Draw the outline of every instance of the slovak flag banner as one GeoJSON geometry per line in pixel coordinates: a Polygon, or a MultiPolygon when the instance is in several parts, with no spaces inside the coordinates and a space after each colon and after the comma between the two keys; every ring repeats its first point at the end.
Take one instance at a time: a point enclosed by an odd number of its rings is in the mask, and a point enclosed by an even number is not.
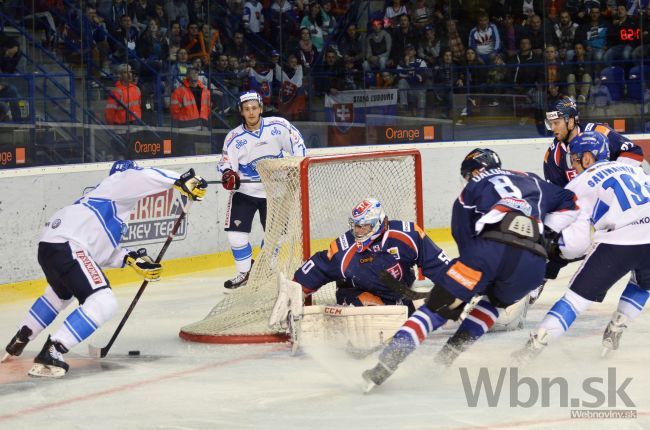
{"type": "Polygon", "coordinates": [[[273,78],[273,74],[271,70],[260,70],[259,72],[255,70],[251,70],[249,74],[249,85],[250,89],[257,91],[261,96],[263,100],[263,103],[269,105],[271,102],[272,89],[271,87],[273,78]]]}
{"type": "Polygon", "coordinates": [[[380,89],[376,90],[359,90],[339,92],[335,95],[325,95],[325,114],[329,123],[328,146],[342,146],[359,145],[365,142],[366,120],[366,114],[387,115],[395,115],[397,99],[397,89],[380,89]]]}

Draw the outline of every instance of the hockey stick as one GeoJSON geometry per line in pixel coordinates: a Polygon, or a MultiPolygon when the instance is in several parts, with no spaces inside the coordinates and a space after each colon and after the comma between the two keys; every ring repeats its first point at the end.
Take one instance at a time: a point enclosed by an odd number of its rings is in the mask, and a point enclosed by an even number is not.
{"type": "MultiPolygon", "coordinates": [[[[240,183],[261,183],[261,180],[245,179],[240,179],[240,183]]],[[[224,182],[221,180],[212,180],[208,181],[205,181],[209,184],[221,184],[224,182]]]]}
{"type": "MultiPolygon", "coordinates": [[[[129,307],[106,346],[99,348],[89,344],[89,353],[90,357],[103,358],[106,356],[129,317],[143,293],[149,282],[148,280],[144,280],[131,303],[129,307]]],[[[159,264],[172,241],[182,222],[186,217],[193,200],[189,198],[187,202],[182,208],[182,212],[176,221],[163,246],[159,252],[155,262],[159,264]]]]}

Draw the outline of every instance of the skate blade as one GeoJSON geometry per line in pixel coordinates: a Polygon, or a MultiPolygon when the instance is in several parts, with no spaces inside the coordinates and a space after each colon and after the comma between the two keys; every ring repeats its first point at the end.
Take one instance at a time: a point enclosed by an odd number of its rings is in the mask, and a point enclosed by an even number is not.
{"type": "Polygon", "coordinates": [[[364,383],[362,388],[364,394],[369,394],[377,385],[372,381],[364,378],[364,383]]]}
{"type": "Polygon", "coordinates": [[[611,351],[614,349],[606,346],[604,346],[601,352],[601,358],[606,358],[611,351]]]}
{"type": "Polygon", "coordinates": [[[61,378],[66,374],[66,370],[59,367],[53,366],[47,366],[39,363],[35,363],[29,371],[28,375],[33,377],[56,378],[61,378]]]}
{"type": "Polygon", "coordinates": [[[0,359],[0,363],[3,363],[9,361],[9,360],[12,356],[12,355],[8,353],[4,353],[6,354],[0,359]]]}

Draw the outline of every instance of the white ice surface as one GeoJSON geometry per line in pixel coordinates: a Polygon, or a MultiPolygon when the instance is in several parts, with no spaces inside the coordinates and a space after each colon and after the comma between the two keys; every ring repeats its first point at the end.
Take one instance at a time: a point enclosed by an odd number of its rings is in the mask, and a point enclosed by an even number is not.
{"type": "MultiPolygon", "coordinates": [[[[604,303],[595,306],[579,319],[565,337],[550,345],[532,366],[519,370],[519,377],[531,376],[540,385],[542,377],[565,378],[569,384],[569,396],[592,402],[595,398],[581,390],[585,378],[607,378],[607,367],[616,368],[617,386],[626,378],[633,378],[625,391],[635,404],[637,419],[571,419],[569,407],[560,407],[557,387],[551,390],[550,407],[543,407],[541,397],[532,407],[511,407],[509,395],[512,378],[506,375],[497,407],[489,407],[483,393],[476,407],[469,407],[458,368],[467,368],[473,384],[480,367],[489,367],[492,383],[496,384],[500,367],[509,367],[509,354],[524,344],[530,331],[563,292],[575,265],[564,270],[559,280],[549,283],[538,303],[530,310],[526,330],[487,335],[456,361],[455,365],[440,374],[431,359],[452,331],[448,329],[432,334],[424,345],[411,355],[386,383],[369,394],[362,394],[360,373],[375,364],[376,354],[364,360],[354,360],[341,351],[313,347],[292,358],[287,345],[252,345],[220,346],[185,342],[178,337],[179,327],[204,317],[221,296],[224,277],[231,276],[232,269],[221,269],[165,279],[149,286],[107,358],[100,360],[87,358],[87,345],[82,343],[65,356],[72,368],[62,380],[42,380],[23,377],[44,341],[46,332],[29,345],[21,358],[0,365],[0,429],[445,429],[532,428],[537,429],[650,428],[650,348],[648,315],[641,315],[624,334],[621,350],[601,360],[600,339],[625,282],[615,285],[604,303]],[[128,350],[141,350],[140,358],[127,357],[128,350]]],[[[0,306],[0,340],[3,348],[32,302],[28,301],[0,306]]],[[[116,289],[120,305],[118,315],[86,342],[104,347],[134,295],[138,285],[116,289]]],[[[522,385],[518,391],[521,402],[528,398],[528,388],[522,385]]],[[[48,332],[56,330],[63,319],[60,315],[48,332]]],[[[615,408],[627,409],[619,397],[615,408]]],[[[591,385],[603,390],[603,384],[591,385]]]]}

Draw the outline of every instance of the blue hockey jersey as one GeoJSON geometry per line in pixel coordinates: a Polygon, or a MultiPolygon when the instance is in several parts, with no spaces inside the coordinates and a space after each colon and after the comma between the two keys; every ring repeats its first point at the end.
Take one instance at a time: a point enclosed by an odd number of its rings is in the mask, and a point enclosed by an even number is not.
{"type": "Polygon", "coordinates": [[[302,285],[306,293],[314,292],[327,283],[341,279],[345,279],[361,292],[367,291],[387,301],[397,302],[402,298],[400,294],[383,284],[379,277],[380,273],[386,271],[406,287],[410,287],[416,277],[411,268],[415,265],[421,268],[424,275],[430,279],[436,279],[446,272],[449,258],[415,223],[394,220],[389,222],[388,228],[381,237],[365,250],[358,247],[351,232],[346,232],[330,244],[329,250],[317,252],[294,273],[294,280],[302,285]]]}
{"type": "MultiPolygon", "coordinates": [[[[600,123],[589,123],[584,126],[578,124],[580,132],[589,131],[595,131],[599,132],[607,137],[609,142],[610,160],[614,160],[634,166],[640,166],[643,160],[643,153],[641,147],[636,145],[626,137],[611,129],[608,125],[600,123]]],[[[544,158],[544,176],[546,180],[552,183],[563,187],[567,185],[570,180],[577,176],[577,173],[572,167],[567,159],[568,145],[555,139],[547,151],[544,158]]]]}
{"type": "Polygon", "coordinates": [[[452,233],[462,256],[464,248],[471,245],[475,237],[482,231],[486,224],[492,224],[500,222],[508,211],[518,211],[536,220],[542,234],[544,224],[558,232],[571,223],[578,216],[578,209],[573,192],[545,181],[535,174],[495,168],[483,171],[478,175],[471,178],[454,204],[452,212],[452,233]]]}

